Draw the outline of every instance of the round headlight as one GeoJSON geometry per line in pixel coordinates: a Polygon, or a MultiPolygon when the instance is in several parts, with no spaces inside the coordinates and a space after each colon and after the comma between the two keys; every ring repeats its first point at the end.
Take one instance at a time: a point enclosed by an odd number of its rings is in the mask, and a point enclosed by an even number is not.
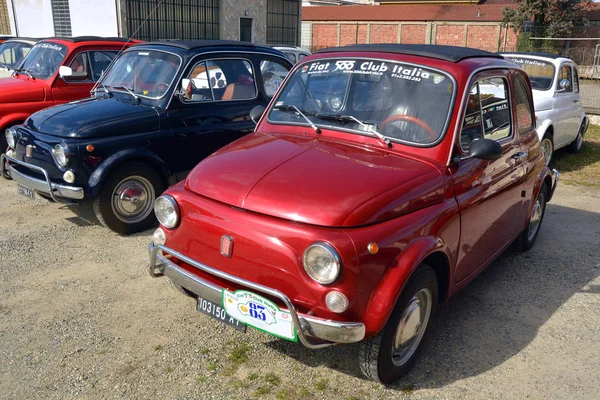
{"type": "Polygon", "coordinates": [[[304,269],[312,279],[322,284],[328,284],[334,282],[337,278],[341,269],[341,260],[335,249],[329,244],[321,242],[317,242],[308,247],[304,253],[303,260],[304,269]]]}
{"type": "Polygon", "coordinates": [[[17,139],[16,136],[16,132],[13,128],[9,128],[5,130],[5,135],[8,146],[9,147],[13,149],[15,148],[17,139]]]}
{"type": "Polygon", "coordinates": [[[60,144],[55,145],[52,152],[57,163],[60,167],[66,167],[69,161],[68,152],[68,148],[66,144],[64,144],[60,143],[60,144]]]}
{"type": "Polygon", "coordinates": [[[171,196],[167,195],[162,195],[155,200],[154,207],[154,211],[157,218],[160,223],[167,228],[171,229],[176,227],[179,222],[179,210],[178,206],[176,202],[171,196]]]}

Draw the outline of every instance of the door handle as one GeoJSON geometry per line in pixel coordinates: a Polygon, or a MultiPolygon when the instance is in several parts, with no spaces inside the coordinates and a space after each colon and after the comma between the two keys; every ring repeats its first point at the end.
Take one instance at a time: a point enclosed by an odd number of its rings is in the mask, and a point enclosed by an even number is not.
{"type": "Polygon", "coordinates": [[[511,158],[515,160],[523,160],[523,159],[527,158],[528,154],[527,152],[519,152],[515,154],[511,157],[511,158]]]}

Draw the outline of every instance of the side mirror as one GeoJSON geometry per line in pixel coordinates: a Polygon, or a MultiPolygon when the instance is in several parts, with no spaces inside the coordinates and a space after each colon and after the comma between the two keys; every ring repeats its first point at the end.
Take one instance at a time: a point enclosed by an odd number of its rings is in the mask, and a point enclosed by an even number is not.
{"type": "Polygon", "coordinates": [[[557,91],[563,91],[567,90],[568,87],[570,87],[570,82],[568,79],[564,79],[559,82],[559,90],[557,91]]]}
{"type": "Polygon", "coordinates": [[[249,115],[252,120],[255,124],[259,124],[258,123],[265,111],[265,107],[258,105],[260,106],[256,106],[251,110],[249,115]]]}
{"type": "Polygon", "coordinates": [[[486,160],[494,160],[499,158],[502,154],[502,149],[501,145],[497,142],[493,140],[489,139],[478,139],[471,142],[469,149],[469,154],[465,156],[456,155],[451,161],[458,162],[468,159],[474,158],[486,160]]]}
{"type": "Polygon", "coordinates": [[[66,66],[60,66],[59,71],[59,75],[61,78],[73,76],[73,71],[70,67],[66,66]]]}

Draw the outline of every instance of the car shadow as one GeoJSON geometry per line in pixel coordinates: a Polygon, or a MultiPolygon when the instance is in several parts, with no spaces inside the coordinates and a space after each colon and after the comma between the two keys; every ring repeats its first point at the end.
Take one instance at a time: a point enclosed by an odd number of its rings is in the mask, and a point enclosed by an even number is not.
{"type": "Polygon", "coordinates": [[[560,149],[555,152],[550,163],[550,168],[556,168],[561,172],[567,172],[578,171],[587,166],[600,162],[600,142],[592,142],[584,140],[580,152],[576,154],[572,154],[565,148],[560,149]]]}
{"type": "MultiPolygon", "coordinates": [[[[481,374],[503,363],[528,346],[536,336],[539,330],[570,297],[577,293],[600,293],[599,285],[589,285],[600,273],[600,257],[597,253],[597,241],[600,223],[600,214],[556,205],[550,203],[536,245],[529,252],[519,253],[510,249],[489,266],[483,273],[449,301],[439,307],[427,341],[418,360],[409,374],[389,388],[401,390],[408,384],[421,388],[438,388],[463,379],[481,374]]],[[[309,350],[302,346],[281,340],[269,342],[268,346],[309,366],[325,366],[354,377],[364,379],[358,367],[358,344],[332,347],[320,350],[309,350]]]]}
{"type": "MultiPolygon", "coordinates": [[[[84,202],[86,203],[74,204],[67,204],[62,206],[61,208],[67,209],[76,214],[72,217],[64,218],[69,222],[79,226],[102,226],[96,216],[91,202],[84,202]]],[[[130,237],[151,236],[158,225],[158,220],[155,225],[149,229],[131,234],[126,236],[130,237]]]]}

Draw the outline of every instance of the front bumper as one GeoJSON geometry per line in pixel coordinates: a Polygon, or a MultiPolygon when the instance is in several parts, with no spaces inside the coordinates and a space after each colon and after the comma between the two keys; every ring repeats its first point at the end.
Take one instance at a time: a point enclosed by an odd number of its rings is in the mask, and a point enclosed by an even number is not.
{"type": "Polygon", "coordinates": [[[79,200],[84,199],[84,192],[83,188],[52,183],[46,170],[42,168],[26,162],[20,161],[4,153],[0,157],[0,176],[4,173],[6,167],[12,179],[26,187],[44,195],[51,197],[55,201],[62,201],[56,198],[79,200]],[[11,163],[15,163],[27,168],[37,171],[44,175],[45,180],[38,179],[27,175],[18,171],[11,166],[11,163]]]}
{"type": "Polygon", "coordinates": [[[550,172],[551,177],[553,182],[552,186],[550,190],[548,201],[550,201],[551,200],[559,182],[560,178],[560,174],[558,170],[553,168],[550,172]]]}
{"type": "Polygon", "coordinates": [[[363,323],[357,322],[340,322],[299,313],[295,309],[290,299],[283,293],[277,290],[239,278],[200,263],[191,259],[176,251],[161,245],[149,244],[150,265],[150,276],[157,277],[165,275],[178,286],[182,287],[196,295],[219,304],[222,300],[222,292],[223,288],[190,273],[168,259],[165,254],[171,255],[204,272],[234,283],[271,296],[279,298],[286,306],[292,317],[299,339],[306,348],[317,349],[340,343],[352,343],[362,341],[365,336],[365,327],[363,323]],[[311,341],[309,337],[318,339],[322,342],[311,341]]]}

